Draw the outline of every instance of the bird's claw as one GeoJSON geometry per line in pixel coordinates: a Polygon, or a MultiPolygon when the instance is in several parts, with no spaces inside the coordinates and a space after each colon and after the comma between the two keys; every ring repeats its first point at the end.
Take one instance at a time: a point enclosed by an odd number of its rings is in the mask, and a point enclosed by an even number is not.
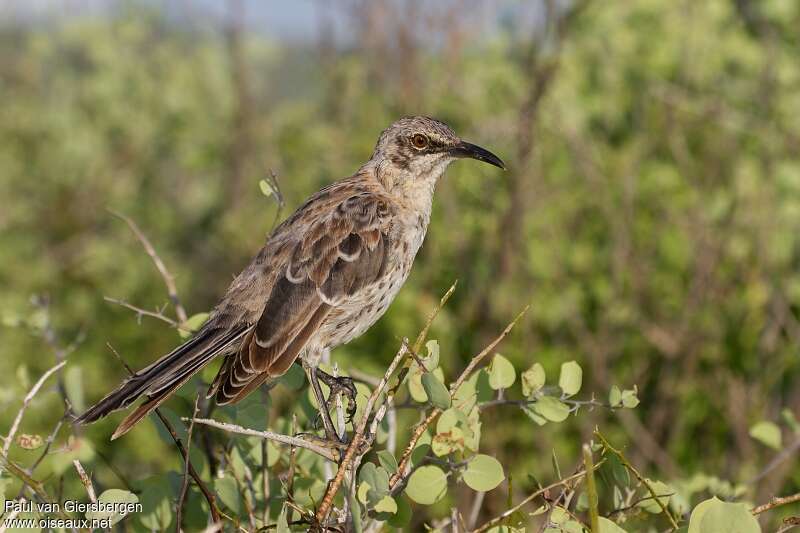
{"type": "Polygon", "coordinates": [[[319,379],[325,383],[330,389],[326,407],[329,408],[333,405],[336,395],[340,393],[344,394],[347,398],[348,402],[345,412],[346,416],[345,423],[351,423],[354,417],[357,409],[356,396],[357,392],[353,379],[345,376],[335,377],[330,375],[323,371],[318,370],[319,379]]]}

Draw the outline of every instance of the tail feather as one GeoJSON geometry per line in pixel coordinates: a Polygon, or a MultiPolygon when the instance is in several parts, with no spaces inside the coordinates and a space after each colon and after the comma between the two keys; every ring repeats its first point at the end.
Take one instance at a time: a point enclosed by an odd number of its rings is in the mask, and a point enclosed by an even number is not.
{"type": "Polygon", "coordinates": [[[112,440],[125,433],[148,413],[157,407],[182,385],[216,356],[225,351],[246,332],[247,326],[243,325],[237,328],[229,330],[210,329],[203,331],[171,352],[127,379],[115,390],[77,418],[75,422],[81,424],[93,422],[114,411],[127,407],[144,394],[149,398],[122,422],[113,435],[112,440]]]}

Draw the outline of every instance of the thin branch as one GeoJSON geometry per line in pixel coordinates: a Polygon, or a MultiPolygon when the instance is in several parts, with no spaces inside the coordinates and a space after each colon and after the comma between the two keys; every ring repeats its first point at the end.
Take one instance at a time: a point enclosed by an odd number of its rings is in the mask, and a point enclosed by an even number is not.
{"type": "MultiPolygon", "coordinates": [[[[404,477],[408,475],[408,465],[412,453],[418,441],[422,437],[428,426],[444,411],[439,408],[434,408],[428,416],[415,429],[398,465],[398,469],[391,478],[389,485],[393,493],[401,486],[400,482],[404,477]]],[[[509,333],[526,312],[530,306],[526,306],[511,323],[509,323],[501,334],[473,358],[454,383],[450,386],[450,396],[453,397],[458,389],[474,370],[477,366],[509,333]]]]}
{"type": "Polygon", "coordinates": [[[150,257],[161,276],[167,289],[169,297],[175,308],[176,315],[180,324],[185,323],[188,317],[184,308],[180,302],[174,280],[174,278],[161,259],[148,239],[133,220],[125,215],[111,209],[110,213],[124,221],[135,235],[142,245],[146,252],[150,257]]]}
{"type": "Polygon", "coordinates": [[[46,380],[65,365],[67,361],[61,361],[43,374],[30,390],[23,400],[23,403],[14,420],[8,434],[5,438],[3,449],[3,456],[7,458],[10,447],[15,435],[18,430],[25,411],[46,380]]]}
{"type": "MultiPolygon", "coordinates": [[[[202,493],[208,504],[213,523],[220,523],[221,512],[216,504],[216,497],[208,488],[190,461],[188,453],[184,447],[174,428],[157,407],[154,412],[167,430],[177,447],[182,457],[188,466],[190,474],[202,493]]],[[[125,362],[121,355],[111,344],[107,343],[109,348],[128,372],[132,376],[134,373],[130,366],[125,362]]]]}
{"type": "Polygon", "coordinates": [[[73,460],[73,464],[78,474],[79,478],[81,482],[84,486],[88,496],[91,502],[95,503],[97,500],[96,494],[91,480],[85,471],[82,465],[78,459],[73,460]]]}
{"type": "Polygon", "coordinates": [[[800,501],[800,492],[789,496],[779,497],[774,497],[768,502],[752,509],[751,512],[754,516],[771,510],[777,507],[800,501]]]}
{"type": "Polygon", "coordinates": [[[594,434],[601,442],[605,449],[616,455],[622,464],[646,487],[670,522],[675,531],[679,528],[676,521],[652,486],[627,459],[622,452],[612,446],[599,431],[595,430],[594,434]]]}
{"type": "Polygon", "coordinates": [[[404,342],[390,364],[379,384],[373,391],[368,400],[358,427],[340,463],[336,476],[330,482],[320,505],[315,515],[317,523],[321,525],[325,522],[333,504],[333,499],[342,483],[346,472],[354,460],[364,441],[364,436],[372,410],[378,397],[386,386],[390,377],[395,371],[408,352],[404,342]]]}
{"type": "Polygon", "coordinates": [[[137,316],[137,321],[140,322],[141,316],[148,316],[162,321],[177,329],[188,332],[192,332],[180,323],[163,314],[162,310],[151,311],[134,305],[124,300],[112,298],[113,297],[104,296],[104,301],[118,305],[119,305],[135,312],[137,316]]]}
{"type": "MultiPolygon", "coordinates": [[[[502,513],[502,514],[486,522],[470,533],[480,533],[486,531],[499,524],[505,519],[514,514],[536,498],[544,494],[557,487],[567,484],[582,478],[586,473],[583,469],[575,474],[544,487],[531,494],[516,505],[502,513]]],[[[601,462],[594,466],[595,471],[603,463],[601,462]]]]}
{"type": "Polygon", "coordinates": [[[189,482],[189,463],[194,425],[193,419],[197,416],[200,394],[198,393],[195,399],[192,418],[187,431],[186,444],[186,456],[184,460],[184,473],[179,498],[176,505],[176,533],[180,533],[181,527],[182,512],[188,490],[189,482]]]}
{"type": "Polygon", "coordinates": [[[591,447],[587,444],[584,444],[582,449],[584,469],[587,473],[586,480],[587,497],[589,508],[591,533],[600,533],[598,505],[598,496],[594,473],[594,467],[591,447]]]}
{"type": "Polygon", "coordinates": [[[269,431],[260,431],[243,427],[238,425],[218,421],[213,419],[199,418],[185,418],[184,416],[183,421],[190,421],[194,423],[212,427],[231,433],[253,436],[271,440],[287,445],[307,449],[333,462],[337,461],[337,455],[334,449],[325,447],[308,440],[302,438],[280,434],[269,431]]]}

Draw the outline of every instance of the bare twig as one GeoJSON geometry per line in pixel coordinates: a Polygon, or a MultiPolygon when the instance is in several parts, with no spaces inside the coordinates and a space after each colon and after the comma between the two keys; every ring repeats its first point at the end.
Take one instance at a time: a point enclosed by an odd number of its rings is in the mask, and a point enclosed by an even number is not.
{"type": "Polygon", "coordinates": [[[142,316],[148,316],[162,321],[177,329],[188,332],[192,332],[180,323],[163,314],[162,310],[158,309],[151,311],[134,305],[124,300],[112,298],[113,297],[104,296],[104,300],[107,302],[122,306],[136,313],[138,322],[142,316]]]}
{"type": "Polygon", "coordinates": [[[584,444],[582,449],[583,457],[584,470],[587,474],[586,479],[586,490],[590,517],[591,533],[600,533],[598,505],[598,495],[595,481],[594,470],[594,466],[591,447],[587,444],[584,444]]]}
{"type": "Polygon", "coordinates": [[[345,474],[354,460],[365,438],[365,433],[373,407],[379,396],[388,383],[389,379],[408,352],[404,343],[391,362],[379,384],[373,391],[366,404],[363,415],[348,447],[340,463],[336,476],[330,482],[320,505],[315,515],[317,523],[321,525],[326,521],[333,503],[333,499],[342,483],[345,474]]]}
{"type": "Polygon", "coordinates": [[[620,461],[646,488],[658,504],[662,511],[668,519],[674,530],[678,529],[677,522],[652,486],[641,474],[627,459],[622,452],[613,447],[599,431],[595,430],[594,434],[601,442],[605,449],[617,456],[620,461]]]}
{"type": "Polygon", "coordinates": [[[779,497],[774,497],[768,502],[752,509],[751,512],[754,516],[771,510],[777,507],[800,501],[800,492],[789,496],[779,497]]]}
{"type": "MultiPolygon", "coordinates": [[[[415,429],[409,442],[399,462],[398,469],[391,478],[389,485],[393,493],[401,486],[400,482],[408,475],[408,466],[411,455],[418,441],[424,433],[429,425],[444,411],[439,408],[434,408],[423,421],[415,429]]],[[[530,307],[526,306],[523,310],[504,330],[501,334],[472,359],[456,380],[450,387],[450,396],[453,397],[458,389],[471,374],[477,366],[510,332],[516,324],[530,307]]]]}
{"type": "Polygon", "coordinates": [[[185,323],[188,317],[184,308],[180,302],[174,280],[174,278],[161,259],[148,239],[133,220],[125,215],[116,211],[110,210],[111,214],[119,218],[125,222],[138,239],[158,270],[165,284],[170,300],[174,306],[177,318],[179,323],[185,323]]]}
{"type": "Polygon", "coordinates": [[[189,419],[184,417],[182,420],[216,428],[227,432],[258,437],[275,441],[283,444],[297,447],[307,449],[331,461],[336,461],[337,457],[336,452],[331,448],[327,448],[308,440],[298,437],[280,434],[269,431],[260,431],[243,427],[235,424],[221,422],[213,419],[199,418],[193,418],[189,419]]]}
{"type": "MultiPolygon", "coordinates": [[[[220,523],[221,512],[216,504],[216,497],[208,488],[190,461],[188,453],[181,441],[172,425],[161,412],[157,407],[155,413],[170,435],[184,460],[189,468],[189,472],[195,482],[209,505],[209,508],[213,523],[220,523]]],[[[134,373],[130,366],[124,361],[121,355],[111,344],[107,343],[109,348],[128,372],[132,376],[134,373]]]]}
{"type": "MultiPolygon", "coordinates": [[[[529,495],[516,505],[507,510],[500,515],[486,522],[470,533],[480,533],[486,531],[499,524],[504,520],[518,511],[536,498],[548,492],[554,488],[576,481],[583,477],[586,473],[583,469],[575,474],[544,487],[529,495]]],[[[595,471],[603,463],[598,463],[594,467],[595,471]]]]}
{"type": "Polygon", "coordinates": [[[73,460],[73,464],[78,474],[79,478],[81,482],[84,486],[88,496],[91,502],[95,503],[97,500],[96,494],[91,480],[78,459],[73,460]]]}
{"type": "Polygon", "coordinates": [[[184,471],[181,489],[178,500],[176,504],[176,533],[180,533],[181,529],[182,513],[185,500],[187,495],[189,483],[189,463],[194,425],[194,418],[197,414],[200,395],[198,392],[195,399],[192,418],[187,431],[186,444],[186,456],[184,459],[184,471]]]}
{"type": "Polygon", "coordinates": [[[2,452],[4,457],[7,457],[12,443],[20,424],[26,410],[33,399],[48,378],[55,373],[65,365],[67,361],[62,361],[57,364],[45,372],[34,385],[23,399],[23,403],[14,420],[7,436],[6,436],[2,452]]]}

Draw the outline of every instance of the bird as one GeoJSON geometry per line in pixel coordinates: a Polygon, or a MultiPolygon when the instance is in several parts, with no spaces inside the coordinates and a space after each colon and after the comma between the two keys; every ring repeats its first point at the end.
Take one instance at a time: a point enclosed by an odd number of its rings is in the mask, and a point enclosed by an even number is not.
{"type": "MultiPolygon", "coordinates": [[[[120,423],[110,439],[122,436],[215,358],[223,361],[206,395],[220,405],[237,403],[254,390],[287,372],[296,361],[302,363],[317,401],[328,439],[336,439],[319,380],[333,387],[330,392],[342,390],[353,400],[356,391],[348,378],[334,378],[317,368],[324,353],[361,336],[383,315],[407,279],[430,223],[435,186],[451,163],[467,157],[505,169],[503,161],[492,152],[461,139],[448,124],[427,116],[410,116],[395,121],[381,133],[370,158],[351,176],[334,182],[312,195],[267,237],[266,243],[243,271],[235,278],[196,335],[148,366],[132,374],[114,390],[74,420],[79,424],[91,423],[117,410],[127,408],[142,396],[145,400],[120,423]]],[[[349,415],[355,412],[352,400],[349,415]]]]}

